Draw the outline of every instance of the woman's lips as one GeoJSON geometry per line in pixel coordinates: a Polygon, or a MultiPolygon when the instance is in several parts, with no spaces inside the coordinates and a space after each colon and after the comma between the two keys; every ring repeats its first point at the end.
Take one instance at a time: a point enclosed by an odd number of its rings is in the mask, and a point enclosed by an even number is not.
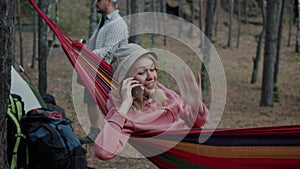
{"type": "Polygon", "coordinates": [[[153,83],[147,83],[149,84],[145,84],[144,87],[149,90],[154,89],[155,88],[155,84],[153,83]]]}

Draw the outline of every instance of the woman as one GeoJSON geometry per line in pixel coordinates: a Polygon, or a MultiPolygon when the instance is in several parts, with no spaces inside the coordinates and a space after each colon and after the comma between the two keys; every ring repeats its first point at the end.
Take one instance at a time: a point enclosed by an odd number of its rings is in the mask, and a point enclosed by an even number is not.
{"type": "MultiPolygon", "coordinates": [[[[169,89],[168,89],[157,81],[157,71],[158,67],[157,62],[157,55],[154,53],[146,50],[135,44],[128,44],[116,51],[113,57],[112,66],[114,74],[114,78],[119,82],[121,82],[118,89],[111,92],[107,102],[108,113],[105,118],[106,120],[103,128],[101,132],[95,140],[94,149],[96,156],[100,159],[107,160],[112,158],[122,151],[126,144],[131,134],[134,132],[146,130],[173,130],[188,129],[192,127],[202,127],[206,121],[208,113],[207,109],[199,97],[199,108],[198,113],[194,113],[190,105],[186,104],[185,103],[180,95],[169,89]]],[[[202,83],[198,82],[198,87],[200,87],[202,83]]],[[[201,89],[199,95],[201,96],[201,89]]]]}

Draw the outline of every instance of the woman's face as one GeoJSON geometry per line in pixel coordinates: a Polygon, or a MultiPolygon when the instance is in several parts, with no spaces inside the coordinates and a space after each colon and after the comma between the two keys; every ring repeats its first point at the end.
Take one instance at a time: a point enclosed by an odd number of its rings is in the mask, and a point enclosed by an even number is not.
{"type": "Polygon", "coordinates": [[[157,83],[157,69],[155,64],[153,60],[151,55],[145,55],[137,60],[132,66],[133,72],[135,72],[134,79],[138,80],[141,83],[144,88],[144,96],[149,96],[150,93],[155,90],[155,87],[157,83]]]}

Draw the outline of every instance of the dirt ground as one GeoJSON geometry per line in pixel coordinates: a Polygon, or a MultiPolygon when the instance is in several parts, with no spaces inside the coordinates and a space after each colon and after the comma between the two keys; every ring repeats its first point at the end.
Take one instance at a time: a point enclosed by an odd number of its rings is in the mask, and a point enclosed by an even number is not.
{"type": "MultiPolygon", "coordinates": [[[[222,117],[218,127],[223,128],[231,128],[295,124],[300,124],[300,108],[299,104],[300,98],[300,55],[294,53],[296,27],[293,27],[293,30],[291,47],[287,47],[288,28],[287,23],[283,29],[283,33],[281,49],[279,80],[279,90],[280,102],[276,103],[271,107],[260,107],[262,69],[263,57],[259,69],[258,80],[256,84],[250,84],[252,68],[252,59],[256,53],[256,46],[255,35],[259,34],[261,30],[261,26],[249,23],[242,25],[241,30],[240,44],[239,48],[235,48],[237,30],[236,23],[233,27],[232,47],[226,47],[227,41],[228,28],[223,20],[227,20],[225,16],[220,25],[218,34],[215,38],[214,46],[218,53],[223,64],[226,76],[227,88],[226,106],[222,117]]],[[[72,101],[72,66],[60,47],[53,49],[48,58],[47,64],[48,74],[48,92],[55,96],[57,103],[64,108],[68,116],[74,121],[73,126],[78,136],[86,136],[78,122],[72,101]]],[[[87,149],[88,163],[90,167],[99,168],[113,168],[118,169],[135,168],[139,169],[150,168],[156,168],[153,164],[146,159],[134,159],[122,157],[117,157],[108,161],[102,161],[95,158],[93,152],[93,144],[83,146],[87,149]]],[[[26,40],[24,45],[25,53],[25,70],[29,75],[34,84],[37,85],[37,63],[34,69],[30,69],[32,51],[30,38],[32,34],[23,34],[26,40]]],[[[166,44],[172,46],[172,40],[166,44]]],[[[18,56],[18,49],[15,54],[18,56]]],[[[258,18],[250,18],[251,19],[256,20],[258,18]]]]}

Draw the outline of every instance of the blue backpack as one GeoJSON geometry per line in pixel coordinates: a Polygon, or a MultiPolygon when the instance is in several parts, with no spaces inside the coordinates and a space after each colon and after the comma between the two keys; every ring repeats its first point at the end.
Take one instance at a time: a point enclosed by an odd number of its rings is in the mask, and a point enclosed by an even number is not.
{"type": "Polygon", "coordinates": [[[35,169],[87,169],[86,152],[81,145],[72,128],[69,120],[65,118],[64,119],[62,114],[56,111],[52,111],[48,109],[43,108],[40,108],[29,111],[22,119],[21,122],[23,132],[27,138],[27,143],[29,151],[29,167],[35,169]]]}

